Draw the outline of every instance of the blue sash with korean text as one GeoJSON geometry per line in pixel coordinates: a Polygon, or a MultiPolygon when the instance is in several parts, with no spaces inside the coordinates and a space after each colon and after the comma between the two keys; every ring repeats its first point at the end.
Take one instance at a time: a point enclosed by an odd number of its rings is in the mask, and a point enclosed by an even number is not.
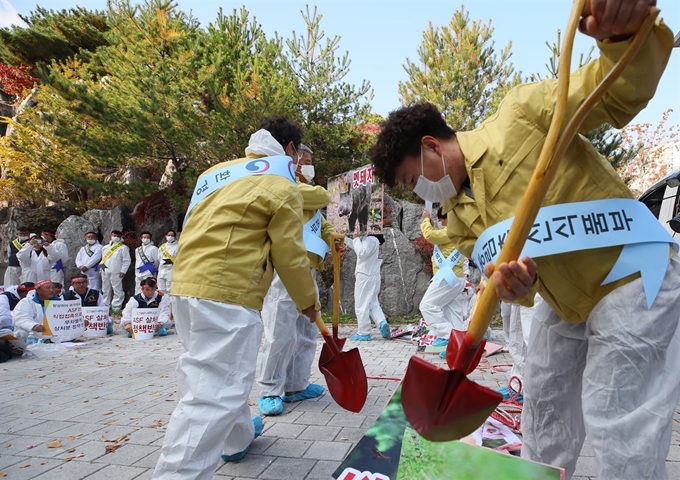
{"type": "Polygon", "coordinates": [[[153,263],[148,258],[145,254],[141,245],[137,250],[137,253],[142,261],[143,264],[137,269],[140,273],[149,272],[152,276],[156,276],[157,270],[153,263]]]}
{"type": "MultiPolygon", "coordinates": [[[[605,285],[637,272],[641,272],[648,308],[652,305],[662,283],[669,260],[669,243],[678,254],[678,245],[644,204],[634,199],[606,199],[593,201],[554,205],[541,208],[538,214],[521,255],[535,258],[582,250],[618,246],[623,246],[620,256],[601,285],[605,285]]],[[[513,217],[486,229],[478,239],[473,249],[473,258],[482,271],[487,262],[496,261],[512,223],[513,217]]]]}
{"type": "Polygon", "coordinates": [[[303,238],[307,251],[316,254],[323,259],[330,249],[324,240],[320,239],[322,222],[321,221],[321,212],[317,211],[315,215],[303,226],[303,238]]]}
{"type": "Polygon", "coordinates": [[[226,166],[220,169],[201,175],[197,181],[197,185],[186,213],[185,218],[185,222],[193,208],[201,201],[222,187],[239,179],[244,177],[256,175],[276,175],[287,179],[296,184],[295,175],[295,165],[290,157],[284,156],[271,156],[255,159],[254,160],[226,166]]]}
{"type": "Polygon", "coordinates": [[[455,283],[460,282],[462,279],[455,275],[453,269],[460,259],[462,255],[457,249],[454,249],[448,257],[445,257],[439,246],[435,245],[432,256],[438,268],[438,272],[432,277],[431,282],[437,282],[437,285],[441,285],[441,282],[445,280],[450,287],[453,287],[455,283]]]}

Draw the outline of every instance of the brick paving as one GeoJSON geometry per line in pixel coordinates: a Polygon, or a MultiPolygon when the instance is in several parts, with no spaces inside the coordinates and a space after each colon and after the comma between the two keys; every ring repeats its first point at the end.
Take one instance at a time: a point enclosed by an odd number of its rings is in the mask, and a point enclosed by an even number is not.
{"type": "MultiPolygon", "coordinates": [[[[129,339],[117,332],[111,337],[88,340],[59,357],[43,359],[14,359],[0,366],[0,397],[2,417],[0,424],[0,473],[13,480],[75,480],[79,479],[106,480],[149,479],[158,458],[166,427],[177,400],[174,367],[182,348],[176,334],[140,343],[129,339]]],[[[328,480],[331,474],[380,413],[397,385],[397,381],[370,379],[366,405],[359,414],[351,414],[338,407],[329,395],[294,404],[285,404],[285,413],[278,417],[266,417],[263,435],[256,439],[244,461],[227,464],[221,463],[214,478],[220,480],[275,479],[291,478],[328,480]]],[[[414,348],[410,343],[386,341],[374,333],[374,341],[359,344],[368,376],[401,377],[414,348]]],[[[670,480],[680,480],[680,411],[676,411],[672,444],[668,459],[670,480]]],[[[574,480],[594,479],[595,465],[592,449],[586,444],[579,460],[574,480]]],[[[471,378],[494,389],[507,383],[507,373],[490,371],[475,371],[471,378]]],[[[252,414],[258,414],[256,404],[259,391],[256,384],[250,397],[252,414]]],[[[506,353],[490,357],[490,363],[506,363],[510,361],[506,353]]],[[[445,364],[435,355],[427,355],[436,364],[445,364]]],[[[323,378],[315,369],[314,381],[323,383],[323,378]]],[[[345,326],[342,335],[349,335],[350,330],[345,326]]]]}

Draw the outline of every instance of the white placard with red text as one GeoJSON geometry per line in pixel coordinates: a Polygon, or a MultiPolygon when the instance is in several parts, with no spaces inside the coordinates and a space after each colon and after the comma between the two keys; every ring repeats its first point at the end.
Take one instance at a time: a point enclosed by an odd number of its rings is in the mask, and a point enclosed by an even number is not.
{"type": "Polygon", "coordinates": [[[132,337],[136,340],[145,340],[152,339],[155,333],[158,322],[159,308],[133,308],[131,318],[132,337]]]}
{"type": "Polygon", "coordinates": [[[73,340],[81,336],[85,331],[85,327],[82,312],[82,307],[79,300],[71,300],[65,301],[61,300],[53,301],[48,300],[44,302],[46,306],[43,322],[45,329],[44,336],[59,336],[63,342],[73,340]]]}
{"type": "Polygon", "coordinates": [[[82,307],[83,317],[88,323],[85,332],[85,337],[91,338],[96,337],[101,337],[106,335],[109,318],[109,307],[105,305],[103,306],[98,306],[82,307]]]}

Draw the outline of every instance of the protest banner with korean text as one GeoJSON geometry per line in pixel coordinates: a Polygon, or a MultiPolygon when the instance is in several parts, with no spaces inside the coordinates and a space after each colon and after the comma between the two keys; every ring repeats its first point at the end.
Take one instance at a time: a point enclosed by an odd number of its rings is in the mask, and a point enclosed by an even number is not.
{"type": "Polygon", "coordinates": [[[97,337],[101,337],[106,335],[109,318],[109,307],[105,305],[103,306],[82,307],[83,319],[88,322],[85,332],[85,337],[92,338],[97,337]]]}
{"type": "Polygon", "coordinates": [[[79,300],[73,300],[65,301],[61,300],[53,301],[47,300],[45,303],[45,313],[43,319],[43,325],[46,330],[42,333],[46,336],[59,336],[63,342],[73,340],[81,336],[85,331],[85,327],[82,312],[82,307],[79,300]]]}
{"type": "Polygon", "coordinates": [[[145,340],[152,339],[155,333],[158,322],[159,309],[155,308],[132,308],[131,323],[131,329],[132,337],[136,340],[145,340]]]}

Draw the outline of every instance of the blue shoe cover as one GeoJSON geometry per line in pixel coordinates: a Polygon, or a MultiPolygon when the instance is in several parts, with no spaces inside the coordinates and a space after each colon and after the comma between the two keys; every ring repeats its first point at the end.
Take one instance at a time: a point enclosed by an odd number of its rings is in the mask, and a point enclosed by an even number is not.
{"type": "MultiPolygon", "coordinates": [[[[222,455],[221,458],[224,462],[231,462],[238,461],[244,458],[248,451],[251,446],[247,446],[243,451],[232,455],[222,455]]],[[[254,439],[258,437],[262,433],[263,427],[263,423],[261,417],[257,416],[252,418],[254,426],[254,439]]]]}
{"type": "Polygon", "coordinates": [[[113,333],[113,326],[111,325],[107,325],[107,335],[109,335],[113,333]]]}
{"type": "Polygon", "coordinates": [[[439,357],[442,359],[446,359],[446,350],[445,350],[441,352],[440,351],[439,357]]]}
{"type": "Polygon", "coordinates": [[[379,326],[379,328],[381,335],[384,339],[390,339],[391,335],[391,329],[389,323],[386,321],[382,321],[379,326]]]}
{"type": "Polygon", "coordinates": [[[283,411],[283,406],[282,402],[281,397],[260,397],[258,402],[258,406],[261,413],[266,416],[275,416],[280,415],[283,411]]]}
{"type": "Polygon", "coordinates": [[[291,403],[301,401],[307,399],[315,398],[323,394],[325,390],[322,386],[316,384],[310,383],[305,390],[292,395],[285,395],[281,397],[282,401],[287,403],[291,403]]]}
{"type": "Polygon", "coordinates": [[[357,341],[369,341],[372,339],[371,338],[370,334],[364,335],[358,334],[354,334],[351,338],[350,336],[350,340],[357,341]]]}
{"type": "Polygon", "coordinates": [[[127,336],[128,338],[132,338],[132,336],[131,332],[127,332],[127,336]]]}
{"type": "Polygon", "coordinates": [[[168,335],[167,331],[165,327],[161,327],[156,334],[156,335],[161,336],[166,336],[168,335]]]}
{"type": "Polygon", "coordinates": [[[447,346],[449,342],[449,340],[445,338],[439,337],[438,337],[433,341],[432,346],[436,347],[447,346]]]}

